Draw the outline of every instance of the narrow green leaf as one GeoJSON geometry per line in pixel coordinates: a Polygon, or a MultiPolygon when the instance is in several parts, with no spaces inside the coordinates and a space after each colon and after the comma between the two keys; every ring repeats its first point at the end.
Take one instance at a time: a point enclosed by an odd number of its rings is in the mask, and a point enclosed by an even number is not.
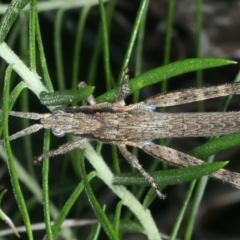
{"type": "MultiPolygon", "coordinates": [[[[9,110],[11,110],[16,100],[22,91],[24,89],[28,86],[27,85],[25,82],[21,81],[13,90],[10,95],[9,98],[8,106],[9,110]]],[[[3,125],[2,123],[3,119],[3,115],[1,113],[0,118],[0,136],[1,134],[3,129],[3,125]]]]}
{"type": "Polygon", "coordinates": [[[99,0],[99,4],[101,20],[102,28],[103,45],[104,59],[104,65],[106,80],[106,86],[108,91],[110,89],[111,77],[110,59],[109,42],[109,34],[108,32],[109,30],[107,26],[107,18],[105,8],[103,2],[103,0],[99,0]]]}
{"type": "Polygon", "coordinates": [[[184,216],[189,205],[190,200],[192,196],[193,190],[194,192],[195,186],[197,181],[195,180],[196,181],[192,181],[188,189],[188,191],[186,195],[180,211],[176,220],[172,231],[170,240],[175,240],[177,236],[179,230],[182,222],[184,218],[184,216]]]}
{"type": "Polygon", "coordinates": [[[28,237],[29,240],[33,240],[33,235],[31,227],[31,225],[25,201],[22,194],[20,185],[18,179],[17,172],[10,145],[8,138],[9,138],[8,123],[8,111],[9,104],[8,106],[9,98],[9,91],[10,81],[13,65],[9,65],[6,72],[5,79],[3,98],[3,121],[4,129],[3,127],[4,138],[6,139],[5,144],[6,153],[8,157],[8,162],[7,162],[12,184],[14,194],[20,210],[22,214],[23,220],[24,221],[28,237]]]}
{"type": "Polygon", "coordinates": [[[138,12],[136,17],[131,35],[126,53],[122,64],[121,71],[119,75],[118,84],[121,86],[123,82],[124,69],[128,66],[130,59],[131,55],[133,51],[139,29],[142,19],[144,16],[144,14],[146,7],[148,1],[144,0],[142,0],[139,7],[138,12]]]}
{"type": "Polygon", "coordinates": [[[135,221],[126,220],[122,220],[120,223],[120,231],[123,233],[130,232],[130,233],[134,232],[139,233],[145,233],[144,229],[143,228],[140,224],[135,221]]]}
{"type": "Polygon", "coordinates": [[[43,105],[48,106],[66,105],[70,104],[74,104],[84,100],[92,94],[94,90],[94,87],[90,86],[88,86],[81,89],[66,90],[60,91],[56,91],[52,93],[42,92],[40,94],[40,100],[43,105]]]}
{"type": "MultiPolygon", "coordinates": [[[[83,182],[80,182],[69,197],[65,204],[64,205],[61,209],[61,211],[59,214],[52,227],[52,231],[54,239],[55,239],[58,232],[63,222],[66,218],[69,212],[73,206],[77,199],[83,191],[84,190],[84,186],[83,182]]],[[[96,173],[94,172],[90,172],[87,177],[87,181],[90,182],[95,176],[96,178],[96,173]]]]}
{"type": "Polygon", "coordinates": [[[80,162],[80,168],[84,184],[86,193],[88,197],[89,201],[96,216],[100,223],[101,223],[102,227],[109,238],[110,239],[118,239],[116,232],[115,232],[111,223],[103,210],[100,206],[94,194],[88,181],[87,176],[85,170],[84,157],[80,162]]]}
{"type": "MultiPolygon", "coordinates": [[[[46,229],[47,237],[48,240],[52,240],[54,239],[52,231],[51,223],[50,210],[49,191],[49,158],[48,158],[43,161],[43,184],[42,182],[43,188],[43,199],[44,205],[43,203],[44,215],[46,229]]],[[[43,152],[45,152],[49,151],[50,143],[50,137],[51,137],[49,129],[47,129],[46,131],[45,129],[44,139],[44,143],[43,152]]]]}
{"type": "MultiPolygon", "coordinates": [[[[168,185],[172,185],[181,183],[199,178],[205,175],[208,175],[224,167],[228,162],[224,161],[226,162],[217,162],[195,166],[187,168],[179,169],[164,170],[151,173],[150,173],[157,183],[162,188],[168,185]]],[[[113,184],[116,185],[140,185],[145,186],[149,185],[149,184],[144,177],[143,177],[138,173],[128,173],[124,174],[116,175],[114,177],[113,184]]]]}
{"type": "Polygon", "coordinates": [[[30,18],[29,35],[29,53],[30,67],[33,72],[36,72],[36,36],[36,26],[37,4],[37,0],[31,0],[30,9],[30,18]]]}
{"type": "Polygon", "coordinates": [[[92,5],[87,5],[85,6],[84,6],[80,14],[79,21],[78,19],[78,24],[76,32],[76,36],[73,56],[73,67],[72,71],[73,75],[72,80],[72,89],[75,89],[79,80],[79,67],[81,63],[80,62],[80,58],[82,54],[83,47],[81,47],[81,45],[83,42],[84,31],[86,23],[86,21],[90,8],[91,10],[92,5]]]}
{"type": "MultiPolygon", "coordinates": [[[[170,61],[172,48],[173,44],[172,43],[173,30],[174,16],[176,0],[170,0],[168,1],[167,10],[167,15],[165,35],[164,44],[164,50],[163,65],[167,65],[170,61]]],[[[161,83],[161,92],[166,92],[167,90],[167,85],[168,81],[166,80],[161,83]]]]}
{"type": "MultiPolygon", "coordinates": [[[[236,62],[231,60],[219,58],[192,58],[194,59],[189,59],[173,62],[167,65],[156,68],[146,72],[134,78],[129,82],[130,90],[130,95],[144,87],[160,82],[169,78],[193,71],[206,69],[210,68],[223,66],[231,64],[236,64],[236,62]]],[[[97,98],[97,102],[112,102],[115,100],[120,88],[116,86],[115,88],[102,95],[97,98]]]]}
{"type": "Polygon", "coordinates": [[[53,92],[54,91],[53,86],[49,73],[47,64],[47,60],[45,56],[43,43],[42,40],[41,32],[39,24],[39,19],[37,13],[36,16],[36,33],[37,45],[39,53],[39,56],[42,68],[43,74],[43,78],[46,88],[51,92],[53,92]]]}
{"type": "Polygon", "coordinates": [[[203,160],[208,158],[210,156],[214,155],[219,152],[224,150],[235,146],[240,145],[240,133],[234,133],[234,134],[223,136],[224,137],[215,138],[202,145],[195,148],[189,152],[189,154],[203,160]]]}
{"type": "Polygon", "coordinates": [[[121,200],[117,205],[114,219],[114,228],[116,233],[119,233],[119,229],[120,219],[122,209],[123,203],[121,200]]]}
{"type": "Polygon", "coordinates": [[[148,192],[145,196],[143,201],[143,205],[146,210],[158,196],[157,195],[156,191],[152,188],[150,188],[148,192]]]}
{"type": "Polygon", "coordinates": [[[20,12],[30,1],[31,0],[13,0],[9,5],[5,13],[2,18],[0,26],[0,43],[2,43],[6,37],[11,27],[15,21],[18,16],[20,12]]]}
{"type": "Polygon", "coordinates": [[[64,71],[63,54],[62,50],[63,48],[62,44],[61,31],[63,19],[63,17],[65,9],[63,8],[59,8],[56,15],[54,26],[54,44],[55,54],[56,68],[58,85],[58,89],[63,90],[65,89],[65,80],[64,71]]]}
{"type": "Polygon", "coordinates": [[[23,90],[26,88],[27,88],[27,84],[23,81],[19,82],[21,83],[18,83],[12,91],[9,97],[9,109],[13,109],[12,108],[16,100],[22,91],[23,90]]]}
{"type": "Polygon", "coordinates": [[[3,197],[7,191],[6,189],[2,191],[0,195],[0,205],[1,207],[3,197]]]}
{"type": "Polygon", "coordinates": [[[93,225],[91,230],[87,238],[85,239],[88,240],[97,240],[101,238],[99,238],[101,227],[101,225],[98,221],[98,224],[93,225]]]}

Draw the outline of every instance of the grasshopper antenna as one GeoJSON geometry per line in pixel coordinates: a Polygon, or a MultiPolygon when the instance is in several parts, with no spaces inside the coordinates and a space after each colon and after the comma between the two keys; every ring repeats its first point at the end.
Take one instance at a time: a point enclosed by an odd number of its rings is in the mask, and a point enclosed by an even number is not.
{"type": "MultiPolygon", "coordinates": [[[[23,112],[10,111],[7,113],[11,116],[19,117],[28,119],[37,120],[44,118],[45,118],[51,115],[51,113],[43,114],[23,112]]],[[[14,134],[10,136],[9,137],[9,141],[22,137],[26,135],[28,135],[36,132],[43,128],[43,125],[41,124],[35,124],[31,126],[14,134]]],[[[0,144],[1,146],[4,142],[4,140],[0,140],[0,144]]],[[[0,113],[3,113],[2,109],[1,111],[0,109],[0,113]]]]}
{"type": "MultiPolygon", "coordinates": [[[[39,114],[40,113],[20,112],[14,111],[10,111],[7,113],[11,116],[13,116],[27,119],[38,120],[44,118],[45,118],[51,115],[51,113],[39,114]]],[[[0,109],[0,114],[3,113],[2,109],[1,111],[0,109]]]]}
{"type": "MultiPolygon", "coordinates": [[[[9,137],[9,141],[14,140],[18,138],[23,137],[23,136],[31,134],[36,132],[43,128],[43,125],[41,124],[35,124],[31,126],[10,136],[9,137]]],[[[1,146],[4,142],[4,140],[0,140],[0,144],[1,146]]]]}

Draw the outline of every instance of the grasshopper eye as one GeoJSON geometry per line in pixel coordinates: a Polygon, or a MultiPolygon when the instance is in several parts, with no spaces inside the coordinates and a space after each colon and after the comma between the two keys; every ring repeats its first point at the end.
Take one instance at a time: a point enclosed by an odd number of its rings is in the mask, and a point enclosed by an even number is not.
{"type": "Polygon", "coordinates": [[[53,115],[57,117],[58,116],[63,116],[65,113],[65,109],[61,107],[58,107],[53,110],[53,115]]]}
{"type": "Polygon", "coordinates": [[[56,136],[58,137],[62,137],[66,134],[65,133],[61,128],[57,127],[53,127],[52,129],[52,133],[56,136]]]}

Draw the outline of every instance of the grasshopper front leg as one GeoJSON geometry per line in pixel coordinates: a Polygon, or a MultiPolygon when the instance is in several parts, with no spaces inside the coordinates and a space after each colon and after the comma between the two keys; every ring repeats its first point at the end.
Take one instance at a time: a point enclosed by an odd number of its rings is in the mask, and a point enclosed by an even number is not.
{"type": "Polygon", "coordinates": [[[61,146],[54,150],[49,151],[35,158],[34,163],[39,163],[45,159],[46,158],[48,158],[56,156],[62,154],[64,154],[75,149],[79,147],[85,143],[89,141],[90,140],[86,138],[82,138],[75,141],[69,142],[65,144],[61,145],[61,146]]]}

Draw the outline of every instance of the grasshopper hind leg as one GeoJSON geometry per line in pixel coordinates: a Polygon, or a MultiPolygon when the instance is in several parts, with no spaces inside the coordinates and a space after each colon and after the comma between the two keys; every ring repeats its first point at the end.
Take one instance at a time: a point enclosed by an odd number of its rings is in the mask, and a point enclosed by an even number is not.
{"type": "Polygon", "coordinates": [[[117,144],[118,148],[124,157],[129,163],[131,166],[138,170],[141,174],[149,183],[154,189],[161,200],[165,198],[165,195],[161,193],[158,186],[153,177],[148,174],[143,168],[141,164],[139,162],[137,158],[127,150],[126,145],[122,144],[117,144]]]}

